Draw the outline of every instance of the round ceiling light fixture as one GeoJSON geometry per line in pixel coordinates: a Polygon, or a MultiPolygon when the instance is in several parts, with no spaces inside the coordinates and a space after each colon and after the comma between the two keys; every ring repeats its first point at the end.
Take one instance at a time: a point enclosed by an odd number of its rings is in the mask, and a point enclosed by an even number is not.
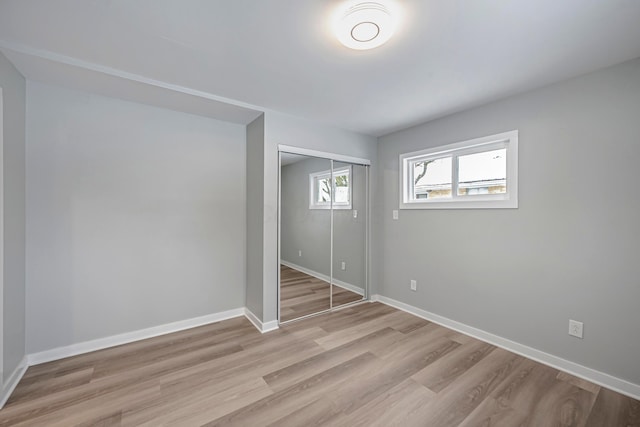
{"type": "Polygon", "coordinates": [[[398,19],[398,11],[392,0],[363,1],[359,0],[352,0],[343,4],[336,12],[334,23],[335,30],[338,40],[348,48],[359,50],[373,49],[387,42],[395,31],[398,19]]]}

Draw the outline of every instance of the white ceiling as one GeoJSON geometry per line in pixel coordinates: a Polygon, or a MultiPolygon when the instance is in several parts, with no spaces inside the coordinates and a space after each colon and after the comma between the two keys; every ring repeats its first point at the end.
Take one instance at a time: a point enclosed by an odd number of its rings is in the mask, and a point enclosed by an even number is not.
{"type": "Polygon", "coordinates": [[[352,51],[339,44],[329,32],[328,20],[338,1],[327,0],[0,0],[0,48],[28,78],[71,86],[238,122],[248,122],[262,110],[274,110],[373,135],[381,135],[444,115],[640,56],[640,0],[398,0],[405,12],[401,29],[388,44],[370,51],[352,51]]]}

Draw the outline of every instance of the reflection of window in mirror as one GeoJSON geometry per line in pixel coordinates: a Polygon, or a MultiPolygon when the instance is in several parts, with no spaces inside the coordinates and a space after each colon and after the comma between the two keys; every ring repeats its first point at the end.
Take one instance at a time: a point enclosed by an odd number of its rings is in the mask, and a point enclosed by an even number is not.
{"type": "Polygon", "coordinates": [[[309,174],[310,202],[309,209],[331,209],[331,199],[333,194],[333,209],[352,209],[351,198],[351,166],[333,169],[333,185],[331,185],[331,170],[313,173],[309,174]]]}

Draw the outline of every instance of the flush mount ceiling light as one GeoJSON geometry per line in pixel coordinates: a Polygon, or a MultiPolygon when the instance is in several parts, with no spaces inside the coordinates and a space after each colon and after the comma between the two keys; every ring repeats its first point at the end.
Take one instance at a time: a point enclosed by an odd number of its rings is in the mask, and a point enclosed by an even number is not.
{"type": "Polygon", "coordinates": [[[395,31],[398,19],[398,11],[393,2],[389,0],[381,0],[371,1],[353,0],[345,3],[336,12],[334,20],[334,29],[338,39],[342,44],[352,49],[363,50],[376,48],[389,40],[395,31]]]}

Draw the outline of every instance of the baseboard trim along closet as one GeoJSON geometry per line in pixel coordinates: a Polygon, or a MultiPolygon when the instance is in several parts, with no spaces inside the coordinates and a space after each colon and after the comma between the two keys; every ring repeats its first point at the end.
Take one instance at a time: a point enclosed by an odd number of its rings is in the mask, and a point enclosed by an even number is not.
{"type": "Polygon", "coordinates": [[[499,347],[541,363],[625,395],[640,401],[640,385],[636,384],[584,366],[510,340],[473,327],[384,296],[377,294],[371,297],[371,302],[380,302],[437,324],[499,347]]]}
{"type": "Polygon", "coordinates": [[[263,323],[254,313],[247,308],[244,309],[244,314],[251,323],[262,333],[270,332],[279,328],[278,322],[277,320],[263,323]]]}
{"type": "MultiPolygon", "coordinates": [[[[281,264],[293,269],[297,270],[310,276],[317,278],[326,282],[330,282],[330,277],[321,273],[317,272],[295,264],[287,261],[281,260],[281,264]]],[[[352,284],[345,282],[339,280],[334,278],[333,283],[334,285],[350,291],[359,295],[364,296],[364,290],[352,284]]]]}
{"type": "Polygon", "coordinates": [[[107,348],[188,329],[245,315],[245,308],[238,308],[226,311],[170,323],[140,330],[65,346],[28,355],[28,365],[32,366],[73,356],[107,348]]]}
{"type": "Polygon", "coordinates": [[[0,391],[0,409],[2,409],[12,393],[22,378],[28,367],[28,361],[27,356],[24,356],[22,360],[14,370],[0,391]]]}

